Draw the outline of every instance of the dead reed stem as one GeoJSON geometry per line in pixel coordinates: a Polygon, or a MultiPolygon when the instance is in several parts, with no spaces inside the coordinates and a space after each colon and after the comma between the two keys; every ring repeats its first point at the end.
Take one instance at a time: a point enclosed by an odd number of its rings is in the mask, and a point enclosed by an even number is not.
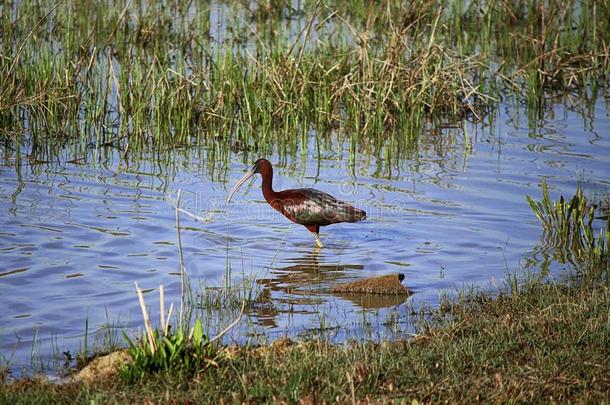
{"type": "Polygon", "coordinates": [[[246,304],[246,301],[242,301],[242,304],[240,312],[237,318],[230,324],[217,335],[208,342],[208,344],[210,344],[219,339],[223,336],[230,330],[239,323],[244,313],[246,304]]]}
{"type": "Polygon", "coordinates": [[[163,325],[163,332],[164,336],[168,336],[170,321],[173,310],[173,303],[171,303],[169,309],[167,317],[167,320],[165,325],[163,325]]]}
{"type": "Polygon", "coordinates": [[[135,281],[135,286],[144,320],[145,327],[149,344],[151,348],[152,353],[155,353],[156,349],[156,342],[154,336],[152,326],[149,317],[148,312],[145,305],[145,301],[141,290],[135,281]]]}

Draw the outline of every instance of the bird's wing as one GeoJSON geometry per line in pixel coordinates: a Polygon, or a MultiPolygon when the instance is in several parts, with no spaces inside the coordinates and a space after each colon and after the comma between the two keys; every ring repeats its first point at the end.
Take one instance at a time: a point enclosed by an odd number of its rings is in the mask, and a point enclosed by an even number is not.
{"type": "Polygon", "coordinates": [[[346,203],[335,198],[328,194],[318,190],[307,188],[308,189],[288,190],[282,192],[283,195],[282,202],[283,213],[292,220],[297,223],[304,225],[317,225],[321,226],[341,222],[354,222],[365,218],[366,214],[361,210],[357,209],[346,203]]]}

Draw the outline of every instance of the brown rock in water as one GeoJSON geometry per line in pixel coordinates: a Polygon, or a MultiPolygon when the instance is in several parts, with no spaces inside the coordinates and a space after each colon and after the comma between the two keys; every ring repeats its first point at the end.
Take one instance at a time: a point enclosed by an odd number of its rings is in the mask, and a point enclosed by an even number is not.
{"type": "Polygon", "coordinates": [[[355,293],[378,294],[394,294],[411,295],[412,291],[400,283],[404,278],[404,274],[391,274],[389,275],[381,276],[358,280],[348,283],[336,285],[332,290],[333,293],[355,293]]]}
{"type": "Polygon", "coordinates": [[[75,382],[82,382],[86,384],[90,384],[101,381],[117,374],[121,366],[130,362],[131,362],[131,357],[125,350],[109,353],[108,355],[98,357],[94,359],[85,367],[72,377],[75,382]]]}

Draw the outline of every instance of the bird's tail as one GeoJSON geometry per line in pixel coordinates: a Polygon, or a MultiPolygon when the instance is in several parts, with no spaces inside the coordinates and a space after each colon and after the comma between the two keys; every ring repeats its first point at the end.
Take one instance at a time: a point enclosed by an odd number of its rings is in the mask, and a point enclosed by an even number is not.
{"type": "Polygon", "coordinates": [[[360,221],[366,219],[366,212],[363,210],[357,208],[351,207],[351,209],[349,213],[349,222],[355,222],[360,221]]]}

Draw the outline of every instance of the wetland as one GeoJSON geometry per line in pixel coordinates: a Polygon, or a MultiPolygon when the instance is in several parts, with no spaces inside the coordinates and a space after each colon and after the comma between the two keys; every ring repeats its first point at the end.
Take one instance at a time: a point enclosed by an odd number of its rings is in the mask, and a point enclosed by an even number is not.
{"type": "MultiPolygon", "coordinates": [[[[582,270],[584,261],[567,254],[549,239],[525,197],[541,200],[544,182],[553,201],[573,196],[578,188],[601,208],[592,223],[596,235],[605,236],[610,176],[610,7],[602,1],[433,2],[207,1],[1,2],[0,176],[0,365],[7,365],[14,377],[34,373],[54,375],[78,353],[92,354],[96,347],[121,347],[122,331],[133,337],[142,332],[142,318],[133,283],[138,282],[151,308],[159,308],[158,287],[164,285],[166,303],[180,304],[182,260],[190,283],[189,314],[202,320],[211,337],[236,317],[243,299],[249,302],[239,324],[223,337],[224,344],[261,345],[286,337],[297,342],[318,339],[332,344],[395,342],[423,333],[416,314],[433,313],[451,296],[483,292],[495,298],[509,283],[526,285],[527,274],[554,283],[582,270]],[[322,227],[323,249],[316,247],[307,229],[286,220],[263,201],[259,178],[242,187],[227,206],[227,192],[261,156],[273,162],[275,190],[313,186],[368,212],[366,221],[322,227]],[[338,283],[395,273],[401,273],[412,296],[353,296],[331,292],[338,283]],[[178,247],[175,213],[178,189],[183,213],[178,247]]],[[[604,306],[608,286],[586,303],[604,306]]],[[[595,377],[608,382],[607,368],[595,377]]]]}

